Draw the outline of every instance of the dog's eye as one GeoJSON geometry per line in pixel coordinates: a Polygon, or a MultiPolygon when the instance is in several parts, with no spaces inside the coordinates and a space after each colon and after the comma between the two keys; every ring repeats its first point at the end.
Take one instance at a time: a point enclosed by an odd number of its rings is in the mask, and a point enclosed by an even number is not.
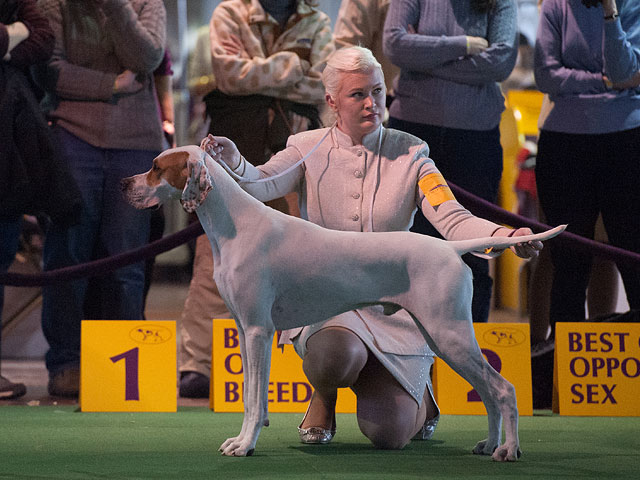
{"type": "Polygon", "coordinates": [[[154,163],[152,167],[152,171],[156,172],[160,169],[157,164],[154,163]]]}

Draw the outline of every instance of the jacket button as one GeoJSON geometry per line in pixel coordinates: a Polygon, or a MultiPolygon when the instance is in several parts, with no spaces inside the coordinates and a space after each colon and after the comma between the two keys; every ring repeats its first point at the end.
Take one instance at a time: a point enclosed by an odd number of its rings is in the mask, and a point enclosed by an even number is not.
{"type": "Polygon", "coordinates": [[[363,173],[359,170],[357,170],[354,172],[354,176],[357,178],[361,178],[363,177],[363,173]]]}
{"type": "Polygon", "coordinates": [[[360,216],[356,214],[352,216],[352,220],[354,221],[358,221],[360,217],[358,217],[360,216]]]}
{"type": "Polygon", "coordinates": [[[360,194],[359,193],[355,193],[351,196],[355,199],[359,199],[360,198],[360,194]]]}

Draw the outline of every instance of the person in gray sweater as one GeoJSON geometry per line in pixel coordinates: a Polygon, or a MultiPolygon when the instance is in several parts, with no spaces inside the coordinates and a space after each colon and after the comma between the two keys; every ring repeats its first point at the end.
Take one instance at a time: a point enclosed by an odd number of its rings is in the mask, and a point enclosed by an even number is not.
{"type": "MultiPolygon", "coordinates": [[[[408,132],[428,142],[432,157],[445,177],[454,184],[488,201],[495,202],[501,177],[503,157],[500,141],[499,123],[504,106],[504,99],[498,83],[506,79],[514,68],[517,56],[517,10],[514,0],[418,0],[408,1],[392,0],[385,23],[383,45],[385,54],[402,70],[394,88],[395,98],[390,107],[389,127],[408,132]]],[[[487,260],[467,255],[463,257],[474,273],[473,319],[477,322],[488,322],[492,289],[492,281],[487,260]]],[[[412,231],[438,236],[437,231],[418,213],[412,231]]]]}
{"type": "MultiPolygon", "coordinates": [[[[146,244],[149,237],[149,212],[136,210],[125,202],[120,190],[120,179],[148,170],[154,158],[162,149],[163,134],[157,108],[153,72],[163,59],[166,33],[166,12],[162,0],[41,0],[40,6],[44,15],[48,18],[55,35],[54,52],[48,64],[38,72],[38,79],[45,93],[42,104],[84,200],[80,223],[71,227],[54,224],[47,230],[44,251],[44,270],[52,270],[116,254],[146,244]]],[[[43,287],[42,328],[50,347],[46,355],[46,365],[49,372],[48,390],[51,395],[78,396],[79,379],[80,323],[86,318],[85,305],[88,279],[43,287]]],[[[101,305],[96,314],[102,319],[143,319],[144,263],[140,262],[98,277],[101,305]]]]}

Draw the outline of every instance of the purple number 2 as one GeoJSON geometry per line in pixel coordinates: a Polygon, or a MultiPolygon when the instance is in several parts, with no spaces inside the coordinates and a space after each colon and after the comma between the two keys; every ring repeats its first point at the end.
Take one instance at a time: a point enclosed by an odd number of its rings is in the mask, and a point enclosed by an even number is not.
{"type": "Polygon", "coordinates": [[[114,363],[124,359],[125,363],[125,401],[139,401],[139,383],[138,378],[139,356],[139,349],[137,347],[110,358],[110,360],[114,363]]]}

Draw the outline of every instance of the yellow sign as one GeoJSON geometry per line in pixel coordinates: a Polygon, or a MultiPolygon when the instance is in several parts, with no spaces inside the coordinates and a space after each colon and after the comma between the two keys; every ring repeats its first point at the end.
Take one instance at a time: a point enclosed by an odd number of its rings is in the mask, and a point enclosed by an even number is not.
{"type": "Polygon", "coordinates": [[[640,416],[640,324],[628,323],[601,323],[582,322],[578,323],[556,323],[556,361],[558,405],[560,415],[591,416],[640,416]]]}
{"type": "MultiPolygon", "coordinates": [[[[520,323],[474,323],[474,327],[478,343],[489,364],[515,387],[519,415],[533,415],[530,345],[529,325],[520,323]]],[[[486,410],[477,392],[461,377],[450,368],[443,360],[437,358],[434,367],[434,388],[438,404],[442,414],[455,414],[486,415],[486,410]]]]}
{"type": "Polygon", "coordinates": [[[81,327],[80,406],[83,412],[141,412],[175,412],[177,408],[176,328],[175,321],[136,321],[114,320],[108,321],[84,320],[81,327]]]}
{"type": "MultiPolygon", "coordinates": [[[[210,407],[214,412],[243,412],[243,374],[238,335],[234,319],[213,319],[212,359],[210,407]]],[[[272,348],[268,398],[270,412],[305,412],[313,390],[302,369],[302,361],[290,344],[285,345],[283,350],[277,346],[277,339],[274,335],[272,348]]],[[[355,394],[349,389],[339,389],[336,411],[340,413],[353,413],[357,410],[355,394]]]]}

